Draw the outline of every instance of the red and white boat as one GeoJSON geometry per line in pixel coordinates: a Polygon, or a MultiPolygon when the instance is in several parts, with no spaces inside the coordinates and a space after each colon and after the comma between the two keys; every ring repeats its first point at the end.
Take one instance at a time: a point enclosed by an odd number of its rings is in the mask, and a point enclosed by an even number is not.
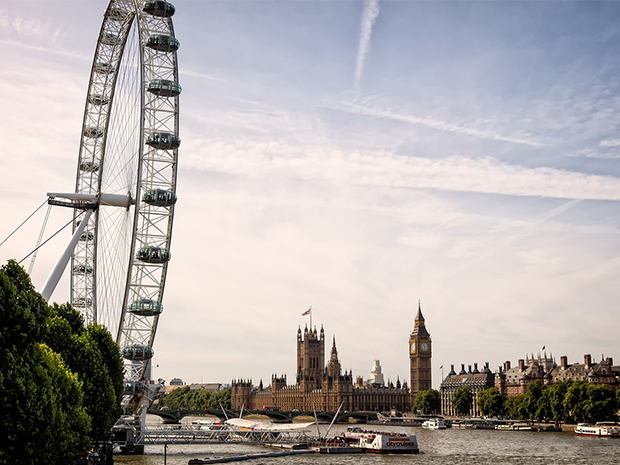
{"type": "Polygon", "coordinates": [[[604,437],[608,437],[615,438],[620,437],[620,431],[616,425],[612,423],[599,423],[595,424],[583,423],[579,423],[575,429],[575,433],[581,436],[604,437]]]}
{"type": "Polygon", "coordinates": [[[416,436],[407,434],[363,430],[361,427],[349,427],[344,434],[344,441],[349,447],[360,448],[367,452],[393,454],[399,453],[404,454],[418,453],[419,449],[416,436]]]}
{"type": "Polygon", "coordinates": [[[364,437],[359,440],[359,447],[363,449],[367,452],[390,454],[409,454],[418,453],[419,449],[416,436],[414,435],[390,433],[378,433],[371,437],[364,437]]]}

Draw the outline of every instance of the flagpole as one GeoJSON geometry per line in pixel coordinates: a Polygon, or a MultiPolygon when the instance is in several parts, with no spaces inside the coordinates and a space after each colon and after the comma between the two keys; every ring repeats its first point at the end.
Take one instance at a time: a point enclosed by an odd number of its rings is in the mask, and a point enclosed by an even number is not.
{"type": "Polygon", "coordinates": [[[310,306],[310,331],[312,331],[312,306],[310,306]]]}

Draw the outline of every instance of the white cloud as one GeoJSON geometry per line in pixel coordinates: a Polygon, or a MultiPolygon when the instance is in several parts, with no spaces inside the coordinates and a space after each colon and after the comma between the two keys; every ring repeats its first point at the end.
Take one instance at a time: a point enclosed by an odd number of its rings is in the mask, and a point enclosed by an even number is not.
{"type": "Polygon", "coordinates": [[[366,59],[370,51],[370,44],[373,27],[380,11],[379,0],[365,0],[364,4],[364,8],[361,19],[358,52],[356,63],[355,77],[354,86],[356,90],[359,90],[360,83],[366,59]]]}
{"type": "Polygon", "coordinates": [[[476,160],[455,156],[439,159],[404,156],[386,152],[364,151],[349,151],[306,144],[302,146],[276,142],[264,142],[225,140],[212,140],[197,138],[192,141],[191,154],[183,161],[197,170],[218,172],[256,178],[275,176],[282,178],[310,179],[337,184],[373,187],[446,190],[522,196],[532,196],[577,199],[620,200],[620,179],[609,176],[600,176],[549,168],[527,168],[498,162],[490,158],[476,160]]]}

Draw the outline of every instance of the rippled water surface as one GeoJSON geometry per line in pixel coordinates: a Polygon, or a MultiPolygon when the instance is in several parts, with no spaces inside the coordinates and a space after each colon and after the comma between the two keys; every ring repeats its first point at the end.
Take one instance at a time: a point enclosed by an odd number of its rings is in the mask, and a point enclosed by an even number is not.
{"type": "MultiPolygon", "coordinates": [[[[237,463],[261,465],[337,464],[341,465],[356,464],[457,464],[479,465],[492,464],[577,464],[620,465],[620,439],[606,439],[578,437],[573,433],[542,433],[532,432],[452,429],[435,431],[420,428],[372,426],[372,429],[399,432],[410,432],[417,435],[420,451],[418,455],[377,455],[371,454],[349,455],[325,455],[313,454],[259,459],[237,463]]],[[[186,465],[191,458],[208,458],[266,452],[271,450],[257,446],[207,444],[203,445],[169,445],[165,460],[168,465],[186,465]]],[[[137,465],[164,464],[163,446],[147,446],[145,456],[115,456],[116,464],[137,465]]],[[[336,433],[344,430],[345,426],[335,426],[331,432],[336,433]]]]}

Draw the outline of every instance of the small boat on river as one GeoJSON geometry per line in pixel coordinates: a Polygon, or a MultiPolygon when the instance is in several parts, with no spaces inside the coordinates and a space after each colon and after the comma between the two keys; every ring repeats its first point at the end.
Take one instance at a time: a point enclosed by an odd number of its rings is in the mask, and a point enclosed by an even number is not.
{"type": "Polygon", "coordinates": [[[575,434],[582,436],[602,437],[611,438],[615,438],[620,437],[620,431],[617,425],[613,423],[603,422],[595,424],[585,423],[579,423],[575,429],[575,434]]]}
{"type": "Polygon", "coordinates": [[[422,423],[422,427],[430,429],[445,429],[447,428],[446,423],[443,419],[442,419],[435,418],[426,420],[422,423]]]}

